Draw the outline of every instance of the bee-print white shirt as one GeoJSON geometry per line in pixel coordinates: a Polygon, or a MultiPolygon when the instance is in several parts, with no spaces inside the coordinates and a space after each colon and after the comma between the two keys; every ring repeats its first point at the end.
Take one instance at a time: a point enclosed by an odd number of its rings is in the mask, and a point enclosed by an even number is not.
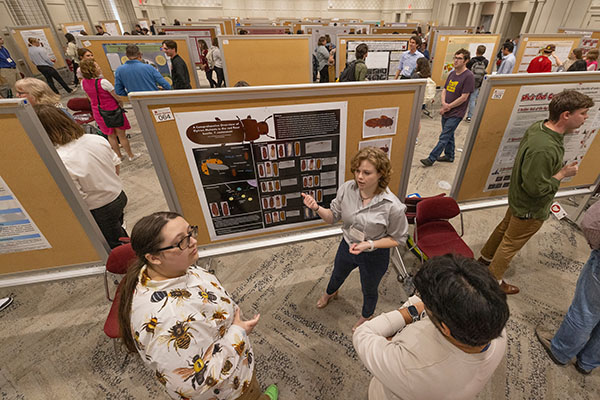
{"type": "Polygon", "coordinates": [[[191,266],[185,276],[161,281],[153,281],[148,277],[145,265],[141,271],[132,304],[131,327],[141,359],[155,371],[156,377],[165,387],[170,396],[175,399],[185,398],[194,399],[237,399],[251,383],[254,366],[254,356],[251,344],[244,329],[232,323],[236,305],[216,277],[200,267],[191,266]]]}

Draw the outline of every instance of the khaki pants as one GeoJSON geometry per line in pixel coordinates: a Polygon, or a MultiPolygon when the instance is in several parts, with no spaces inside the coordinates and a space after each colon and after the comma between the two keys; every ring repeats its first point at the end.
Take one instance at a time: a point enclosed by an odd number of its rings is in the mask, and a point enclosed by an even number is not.
{"type": "Polygon", "coordinates": [[[14,88],[16,81],[20,79],[20,75],[17,69],[4,68],[0,68],[0,85],[8,85],[10,90],[14,91],[14,88]]]}
{"type": "Polygon", "coordinates": [[[250,383],[250,385],[246,392],[235,400],[270,400],[269,396],[265,395],[261,390],[257,380],[255,374],[254,374],[250,383]]]}
{"type": "Polygon", "coordinates": [[[505,217],[495,229],[482,249],[481,254],[485,259],[492,260],[489,268],[496,279],[501,280],[512,259],[516,254],[541,227],[544,221],[536,219],[521,219],[513,215],[508,207],[505,217]]]}

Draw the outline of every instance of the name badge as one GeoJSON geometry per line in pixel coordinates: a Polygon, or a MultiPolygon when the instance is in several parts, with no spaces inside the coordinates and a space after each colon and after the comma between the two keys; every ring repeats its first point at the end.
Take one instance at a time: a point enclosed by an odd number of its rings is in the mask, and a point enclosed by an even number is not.
{"type": "Polygon", "coordinates": [[[7,61],[8,63],[12,63],[14,61],[9,57],[8,56],[7,61]]]}
{"type": "Polygon", "coordinates": [[[348,235],[352,243],[359,243],[364,241],[365,237],[364,233],[353,226],[349,229],[348,235]]]}

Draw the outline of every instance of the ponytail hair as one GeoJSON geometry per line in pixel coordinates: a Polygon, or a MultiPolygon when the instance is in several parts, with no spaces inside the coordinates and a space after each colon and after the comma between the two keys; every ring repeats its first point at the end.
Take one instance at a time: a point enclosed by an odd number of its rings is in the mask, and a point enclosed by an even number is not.
{"type": "Polygon", "coordinates": [[[123,344],[129,352],[137,352],[137,347],[131,327],[131,311],[134,294],[138,283],[140,271],[146,263],[146,254],[156,254],[162,242],[163,238],[161,232],[164,227],[169,221],[181,216],[173,212],[156,212],[139,220],[133,228],[131,236],[131,245],[137,257],[133,264],[129,267],[120,288],[120,297],[118,318],[121,338],[123,344]]]}

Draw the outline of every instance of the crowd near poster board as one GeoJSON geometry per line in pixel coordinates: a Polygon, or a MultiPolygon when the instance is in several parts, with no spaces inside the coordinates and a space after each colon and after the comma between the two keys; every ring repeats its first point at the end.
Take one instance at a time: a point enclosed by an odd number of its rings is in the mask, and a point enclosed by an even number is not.
{"type": "Polygon", "coordinates": [[[436,83],[437,86],[443,86],[448,75],[454,68],[454,63],[453,58],[456,51],[462,48],[470,51],[471,57],[475,56],[477,47],[480,45],[486,46],[486,51],[484,55],[489,61],[487,71],[488,75],[492,72],[495,56],[498,50],[500,42],[500,35],[492,34],[462,35],[450,35],[440,34],[437,37],[436,50],[436,56],[433,61],[432,68],[432,78],[436,83]]]}
{"type": "Polygon", "coordinates": [[[549,73],[537,74],[493,75],[486,78],[480,92],[477,107],[472,121],[463,155],[451,194],[460,203],[480,203],[491,199],[506,198],[514,159],[521,139],[527,128],[534,123],[545,120],[548,115],[547,108],[552,96],[564,89],[575,89],[592,97],[596,104],[589,112],[589,118],[581,128],[570,134],[564,136],[565,162],[577,160],[579,164],[579,170],[576,176],[562,181],[558,196],[566,190],[577,189],[588,190],[597,183],[600,172],[600,163],[597,155],[600,151],[600,140],[597,133],[600,128],[600,83],[600,72],[584,72],[582,73],[549,73]]]}
{"type": "Polygon", "coordinates": [[[584,35],[579,46],[582,50],[583,56],[585,56],[590,49],[598,49],[600,44],[600,31],[596,30],[590,30],[574,28],[559,28],[558,32],[568,34],[577,34],[584,35]]]}
{"type": "Polygon", "coordinates": [[[336,63],[337,77],[344,70],[346,63],[349,63],[355,59],[355,50],[358,45],[362,43],[367,44],[369,50],[366,63],[368,69],[367,76],[367,80],[382,80],[393,79],[402,53],[408,49],[408,42],[411,35],[338,35],[336,63]]]}
{"type": "MultiPolygon", "coordinates": [[[[170,84],[170,62],[164,53],[160,49],[165,36],[88,36],[79,38],[82,46],[92,51],[95,60],[99,65],[103,71],[104,77],[114,84],[114,72],[119,66],[127,61],[125,54],[125,49],[128,44],[135,44],[139,46],[142,53],[142,57],[146,63],[154,66],[165,78],[170,84]]],[[[197,74],[193,73],[193,60],[188,37],[182,36],[170,36],[169,39],[174,40],[178,46],[178,54],[185,62],[188,67],[190,74],[192,88],[196,88],[200,87],[197,77],[197,74]]]]}
{"type": "Polygon", "coordinates": [[[225,78],[228,86],[232,86],[237,82],[242,80],[248,82],[251,86],[308,83],[312,82],[312,62],[309,35],[229,35],[219,37],[219,46],[221,50],[224,63],[225,78]]]}
{"type": "Polygon", "coordinates": [[[79,21],[77,22],[70,22],[61,24],[62,29],[64,34],[70,33],[76,36],[80,36],[83,29],[88,35],[95,33],[95,29],[92,31],[88,21],[79,21]]]}
{"type": "Polygon", "coordinates": [[[193,26],[160,26],[167,35],[184,35],[189,37],[193,43],[192,47],[193,51],[192,52],[196,66],[199,68],[202,50],[201,51],[200,42],[204,42],[209,50],[212,45],[212,40],[218,36],[218,28],[216,25],[208,26],[199,26],[195,25],[193,26]]]}
{"type": "Polygon", "coordinates": [[[58,42],[49,26],[22,26],[20,27],[8,27],[10,33],[33,74],[37,74],[38,70],[29,58],[28,53],[29,44],[28,39],[31,37],[39,39],[41,45],[47,53],[50,59],[55,60],[54,67],[58,69],[59,68],[66,67],[66,63],[64,59],[63,54],[58,42]]]}
{"type": "Polygon", "coordinates": [[[0,100],[0,124],[3,128],[3,138],[12,145],[0,147],[0,274],[37,270],[60,266],[91,265],[103,262],[108,254],[108,246],[68,174],[31,106],[24,100],[0,100]]]}
{"type": "Polygon", "coordinates": [[[101,21],[97,22],[103,27],[104,31],[108,33],[112,36],[119,36],[123,34],[118,21],[116,20],[108,20],[106,21],[101,21]]]}
{"type": "Polygon", "coordinates": [[[194,94],[178,95],[174,93],[133,93],[130,98],[170,208],[181,211],[188,220],[194,221],[200,226],[199,245],[320,226],[319,217],[304,206],[300,193],[311,193],[325,208],[335,196],[338,186],[351,177],[349,161],[359,148],[361,140],[385,140],[376,146],[382,146],[396,166],[388,187],[402,197],[406,189],[424,90],[424,81],[401,82],[395,81],[237,88],[206,90],[194,94]],[[390,118],[394,123],[379,124],[382,118],[390,118]],[[398,104],[404,104],[400,113],[398,104]]]}
{"type": "MultiPolygon", "coordinates": [[[[571,50],[579,46],[583,35],[579,34],[574,35],[566,34],[524,34],[520,36],[519,44],[517,48],[515,66],[512,73],[526,72],[531,60],[540,55],[542,49],[551,43],[556,46],[555,54],[563,63],[567,58],[571,50]]],[[[556,71],[556,65],[553,65],[553,71],[556,71]]],[[[551,60],[554,64],[552,57],[551,60]]]]}

